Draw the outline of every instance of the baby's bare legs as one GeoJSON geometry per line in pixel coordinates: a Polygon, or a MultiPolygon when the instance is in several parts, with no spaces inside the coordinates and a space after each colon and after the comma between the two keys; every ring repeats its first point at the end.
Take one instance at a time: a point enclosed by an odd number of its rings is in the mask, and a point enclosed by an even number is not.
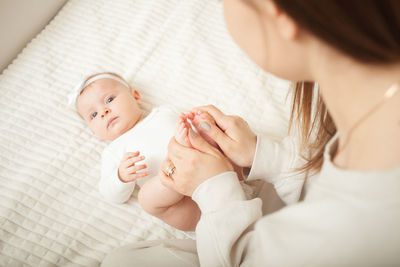
{"type": "Polygon", "coordinates": [[[186,231],[194,231],[201,213],[196,203],[190,198],[176,192],[162,185],[160,178],[161,173],[147,181],[140,190],[138,197],[140,203],[144,210],[145,210],[150,214],[157,217],[175,228],[186,231]]]}
{"type": "MultiPolygon", "coordinates": [[[[200,210],[195,202],[189,197],[185,196],[162,185],[160,178],[161,172],[160,174],[152,178],[144,184],[139,193],[138,199],[143,209],[152,215],[161,219],[165,222],[178,229],[188,231],[194,231],[201,214],[200,210]]],[[[190,146],[187,135],[189,125],[184,114],[182,114],[177,123],[175,137],[176,141],[185,146],[190,146]]]]}

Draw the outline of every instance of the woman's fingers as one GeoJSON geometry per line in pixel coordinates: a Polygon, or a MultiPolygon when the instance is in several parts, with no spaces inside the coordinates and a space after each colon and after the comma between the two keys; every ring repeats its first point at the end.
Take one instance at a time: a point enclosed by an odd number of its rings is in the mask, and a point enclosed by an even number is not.
{"type": "Polygon", "coordinates": [[[205,106],[202,106],[194,108],[193,111],[199,111],[208,112],[214,119],[219,127],[222,131],[226,131],[228,129],[229,125],[229,117],[227,116],[217,108],[213,105],[209,105],[205,106]]]}
{"type": "Polygon", "coordinates": [[[168,159],[162,164],[162,183],[166,186],[184,195],[191,196],[196,188],[204,181],[216,175],[224,172],[233,170],[232,164],[229,161],[220,151],[211,145],[199,135],[195,135],[193,131],[189,136],[193,148],[189,148],[179,144],[173,137],[171,140],[168,147],[168,159]],[[173,164],[175,168],[167,178],[165,172],[167,171],[170,164],[173,164]]]}
{"type": "Polygon", "coordinates": [[[173,180],[172,178],[167,176],[165,172],[169,168],[171,164],[173,164],[171,160],[170,159],[166,159],[162,162],[161,167],[161,171],[159,175],[162,183],[169,188],[174,189],[173,187],[174,185],[173,180]]]}
{"type": "Polygon", "coordinates": [[[168,146],[168,156],[172,162],[178,161],[190,157],[192,149],[189,148],[178,143],[174,137],[172,138],[171,138],[169,143],[168,146]]]}
{"type": "Polygon", "coordinates": [[[173,174],[172,173],[171,177],[168,177],[165,172],[170,165],[173,164],[171,160],[170,159],[166,159],[162,162],[161,169],[159,175],[161,183],[168,188],[178,192],[180,191],[177,187],[173,178],[172,177],[174,173],[178,170],[176,169],[175,169],[173,174]]]}
{"type": "Polygon", "coordinates": [[[182,145],[177,142],[175,138],[171,138],[168,147],[168,155],[172,162],[179,160],[188,160],[192,157],[197,153],[204,153],[214,155],[218,155],[219,151],[213,147],[198,134],[193,130],[189,127],[189,135],[188,133],[189,141],[193,148],[189,148],[182,145]]]}
{"type": "Polygon", "coordinates": [[[195,121],[194,126],[205,133],[213,140],[214,140],[223,151],[227,149],[233,140],[227,135],[215,124],[210,124],[204,121],[201,122],[195,121]]]}
{"type": "Polygon", "coordinates": [[[191,129],[189,129],[189,135],[188,133],[189,140],[193,148],[194,148],[201,152],[216,156],[219,156],[219,152],[220,153],[216,148],[212,146],[201,136],[193,130],[191,129]]]}

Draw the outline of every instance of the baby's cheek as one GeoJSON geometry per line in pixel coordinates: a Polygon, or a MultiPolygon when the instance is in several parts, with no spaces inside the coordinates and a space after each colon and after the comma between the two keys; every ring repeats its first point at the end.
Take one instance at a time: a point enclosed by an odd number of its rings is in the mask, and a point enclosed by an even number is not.
{"type": "Polygon", "coordinates": [[[106,136],[104,132],[102,131],[101,131],[100,127],[97,126],[99,125],[93,124],[89,127],[91,131],[94,135],[95,135],[101,140],[103,141],[106,140],[106,136]]]}

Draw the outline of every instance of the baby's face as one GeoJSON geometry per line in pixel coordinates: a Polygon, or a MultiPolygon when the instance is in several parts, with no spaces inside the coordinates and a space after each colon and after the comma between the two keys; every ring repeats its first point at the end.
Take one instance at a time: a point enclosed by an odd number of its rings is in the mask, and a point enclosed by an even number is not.
{"type": "Polygon", "coordinates": [[[120,136],[135,126],[142,116],[142,111],[139,106],[140,100],[140,94],[135,90],[131,90],[122,84],[112,79],[105,78],[97,80],[84,89],[80,96],[77,97],[76,105],[78,112],[81,116],[88,124],[89,127],[100,140],[113,140],[120,136]]]}

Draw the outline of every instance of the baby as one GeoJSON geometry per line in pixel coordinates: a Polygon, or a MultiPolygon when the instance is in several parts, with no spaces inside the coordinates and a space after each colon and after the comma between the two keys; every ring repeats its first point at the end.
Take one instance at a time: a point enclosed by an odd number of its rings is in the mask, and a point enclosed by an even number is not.
{"type": "MultiPolygon", "coordinates": [[[[71,104],[75,103],[78,113],[86,122],[93,133],[101,140],[113,141],[105,149],[102,154],[101,180],[99,185],[100,193],[108,200],[115,203],[124,203],[130,198],[136,183],[141,187],[138,197],[139,202],[146,211],[178,229],[186,231],[193,231],[200,217],[200,210],[193,200],[162,185],[160,178],[160,171],[161,163],[166,157],[168,143],[173,135],[181,145],[190,146],[187,136],[189,126],[188,119],[190,117],[195,125],[204,121],[211,125],[216,125],[213,119],[208,113],[178,113],[168,106],[162,106],[154,109],[146,117],[140,107],[141,103],[141,97],[138,91],[134,89],[119,75],[112,73],[100,73],[91,76],[79,85],[70,99],[71,104]]],[[[211,144],[215,146],[217,145],[201,131],[197,132],[211,144]]]]}

